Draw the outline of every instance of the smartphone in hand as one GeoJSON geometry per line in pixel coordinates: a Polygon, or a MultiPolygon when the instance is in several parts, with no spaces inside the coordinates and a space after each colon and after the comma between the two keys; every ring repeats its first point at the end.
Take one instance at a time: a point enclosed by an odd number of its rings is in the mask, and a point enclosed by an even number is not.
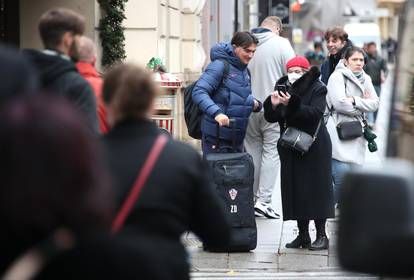
{"type": "Polygon", "coordinates": [[[287,89],[286,85],[276,85],[275,88],[276,92],[277,90],[280,97],[281,96],[280,93],[280,92],[287,93],[287,89]]]}

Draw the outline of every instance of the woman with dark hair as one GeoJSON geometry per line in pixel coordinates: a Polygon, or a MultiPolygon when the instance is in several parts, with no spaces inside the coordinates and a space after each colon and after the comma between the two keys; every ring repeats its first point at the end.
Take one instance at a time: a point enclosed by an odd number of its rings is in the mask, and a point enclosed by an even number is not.
{"type": "Polygon", "coordinates": [[[239,152],[243,150],[243,143],[245,136],[248,120],[250,115],[253,111],[257,112],[261,110],[262,104],[252,96],[250,76],[247,65],[252,58],[256,49],[258,42],[257,38],[249,32],[236,32],[230,43],[220,43],[212,47],[210,54],[212,62],[209,64],[193,89],[193,101],[197,104],[204,115],[201,125],[202,139],[202,149],[204,154],[218,151],[217,142],[217,125],[219,125],[220,141],[219,145],[221,151],[233,151],[232,146],[232,141],[234,137],[236,146],[235,152],[239,152]],[[235,136],[230,127],[230,119],[235,119],[235,136]]]}
{"type": "Polygon", "coordinates": [[[281,136],[291,126],[316,137],[308,152],[303,154],[278,143],[278,147],[281,163],[281,188],[283,212],[283,220],[296,220],[299,231],[298,237],[291,242],[286,244],[286,248],[308,248],[312,250],[324,250],[329,247],[329,243],[325,228],[326,219],[334,216],[333,194],[331,176],[331,142],[323,120],[323,116],[326,106],[326,98],[327,90],[324,84],[319,80],[320,72],[316,66],[311,68],[307,58],[298,56],[288,61],[286,65],[287,75],[277,80],[276,87],[281,90],[272,93],[264,103],[264,115],[266,120],[270,122],[278,122],[281,128],[281,136]],[[312,244],[309,232],[309,220],[314,220],[317,233],[316,239],[312,244]]]}
{"type": "Polygon", "coordinates": [[[2,228],[0,232],[0,274],[3,279],[136,279],[136,274],[143,277],[139,279],[166,279],[154,267],[155,259],[148,253],[153,250],[148,248],[150,240],[136,239],[114,239],[105,234],[113,217],[114,204],[112,200],[113,196],[99,150],[98,143],[77,112],[65,101],[38,95],[32,98],[17,99],[4,106],[0,112],[0,153],[2,157],[0,169],[1,186],[0,191],[0,222],[2,228]]]}
{"type": "MultiPolygon", "coordinates": [[[[128,232],[136,236],[151,236],[161,241],[153,244],[154,250],[153,254],[160,258],[160,270],[167,271],[170,279],[189,279],[189,270],[188,257],[180,239],[184,231],[191,231],[198,235],[206,245],[223,247],[227,245],[229,238],[229,225],[224,211],[210,183],[207,167],[197,152],[188,145],[168,139],[147,179],[137,200],[132,203],[131,211],[125,221],[125,230],[120,233],[128,232]]],[[[114,126],[104,138],[110,169],[113,175],[116,189],[117,207],[121,207],[128,196],[141,169],[150,151],[161,132],[150,118],[154,100],[158,90],[150,73],[144,69],[131,65],[121,65],[111,70],[105,77],[103,92],[103,98],[107,108],[109,124],[114,126]]]]}
{"type": "Polygon", "coordinates": [[[364,63],[364,51],[357,47],[352,47],[347,49],[344,55],[344,59],[338,63],[334,72],[329,78],[328,87],[327,103],[328,107],[331,112],[327,125],[328,130],[332,141],[332,175],[335,193],[335,201],[337,204],[339,199],[338,194],[342,181],[345,172],[350,169],[353,164],[364,164],[367,142],[362,133],[358,137],[350,139],[340,139],[337,128],[338,124],[353,121],[359,121],[361,124],[361,131],[364,124],[364,114],[370,112],[376,111],[379,105],[379,99],[376,93],[370,76],[366,74],[363,69],[364,63]]]}

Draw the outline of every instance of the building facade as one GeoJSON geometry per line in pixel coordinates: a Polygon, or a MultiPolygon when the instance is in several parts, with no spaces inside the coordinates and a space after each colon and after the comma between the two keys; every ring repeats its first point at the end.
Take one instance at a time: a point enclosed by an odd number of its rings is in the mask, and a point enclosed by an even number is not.
{"type": "MultiPolygon", "coordinates": [[[[206,0],[127,0],[125,7],[126,20],[124,21],[125,33],[125,40],[126,62],[130,62],[145,66],[152,57],[157,57],[161,58],[168,71],[174,74],[186,83],[196,79],[201,72],[206,59],[206,53],[202,44],[202,32],[203,10],[206,0]]],[[[70,8],[83,15],[86,20],[86,30],[85,35],[94,39],[98,47],[98,55],[101,55],[98,27],[101,16],[100,6],[96,0],[0,0],[2,9],[0,13],[1,39],[22,49],[27,48],[41,49],[42,45],[38,32],[38,20],[43,13],[51,8],[60,7],[70,8]]],[[[181,91],[177,91],[175,102],[175,130],[177,138],[185,138],[185,128],[183,124],[182,98],[181,91]]],[[[209,13],[205,13],[204,20],[204,29],[209,27],[209,13]]]]}

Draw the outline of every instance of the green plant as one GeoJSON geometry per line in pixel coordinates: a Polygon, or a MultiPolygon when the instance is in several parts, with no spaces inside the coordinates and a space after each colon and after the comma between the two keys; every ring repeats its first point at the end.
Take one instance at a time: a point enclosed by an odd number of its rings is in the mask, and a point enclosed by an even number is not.
{"type": "Polygon", "coordinates": [[[124,31],[125,29],[122,24],[123,20],[126,19],[125,12],[125,3],[129,0],[97,0],[100,6],[102,11],[102,17],[100,20],[98,29],[100,36],[102,47],[102,65],[109,67],[115,63],[122,60],[126,58],[125,51],[125,40],[124,31]]]}

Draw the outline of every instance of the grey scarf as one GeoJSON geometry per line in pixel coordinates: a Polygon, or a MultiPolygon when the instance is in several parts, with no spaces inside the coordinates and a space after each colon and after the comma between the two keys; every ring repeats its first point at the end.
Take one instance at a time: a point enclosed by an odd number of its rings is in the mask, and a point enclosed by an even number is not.
{"type": "Polygon", "coordinates": [[[354,76],[358,79],[362,86],[363,85],[364,85],[365,80],[364,73],[363,71],[359,72],[353,72],[354,76]]]}

